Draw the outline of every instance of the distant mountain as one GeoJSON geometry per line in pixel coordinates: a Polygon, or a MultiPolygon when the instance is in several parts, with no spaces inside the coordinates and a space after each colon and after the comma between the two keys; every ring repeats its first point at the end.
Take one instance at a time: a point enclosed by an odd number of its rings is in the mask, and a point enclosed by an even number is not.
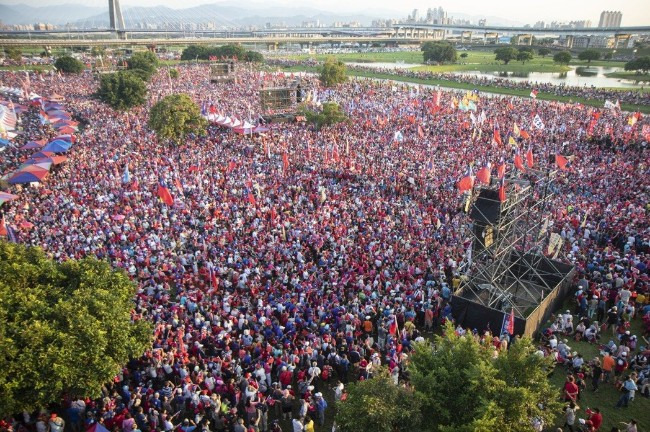
{"type": "MultiPolygon", "coordinates": [[[[316,21],[329,25],[336,21],[344,22],[357,21],[364,25],[370,25],[373,19],[382,18],[402,18],[401,13],[378,9],[368,10],[361,13],[346,12],[340,13],[299,6],[291,7],[271,3],[243,4],[229,1],[178,9],[162,6],[144,7],[127,5],[123,2],[122,10],[127,28],[140,28],[144,25],[163,25],[213,22],[216,29],[227,29],[247,27],[262,27],[268,23],[275,25],[283,24],[295,26],[307,21],[316,21]]],[[[0,19],[3,24],[31,24],[42,22],[58,25],[71,24],[79,28],[106,28],[110,24],[107,7],[94,7],[68,3],[56,5],[47,0],[46,6],[35,7],[22,4],[0,4],[0,19]]],[[[459,19],[470,20],[475,23],[482,18],[486,18],[488,24],[507,25],[521,25],[521,23],[507,19],[449,12],[449,16],[459,19]]]]}
{"type": "Polygon", "coordinates": [[[85,6],[81,4],[66,4],[35,7],[23,4],[18,4],[6,5],[0,4],[0,20],[4,24],[22,24],[49,23],[59,25],[82,20],[86,18],[100,13],[105,10],[108,17],[107,8],[85,6]]]}

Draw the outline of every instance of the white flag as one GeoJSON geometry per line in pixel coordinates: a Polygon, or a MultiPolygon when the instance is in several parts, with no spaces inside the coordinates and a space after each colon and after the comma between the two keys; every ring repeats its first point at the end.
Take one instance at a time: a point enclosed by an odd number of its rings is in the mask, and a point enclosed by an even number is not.
{"type": "Polygon", "coordinates": [[[540,115],[536,115],[533,120],[533,125],[538,129],[544,129],[544,124],[539,116],[540,115]]]}

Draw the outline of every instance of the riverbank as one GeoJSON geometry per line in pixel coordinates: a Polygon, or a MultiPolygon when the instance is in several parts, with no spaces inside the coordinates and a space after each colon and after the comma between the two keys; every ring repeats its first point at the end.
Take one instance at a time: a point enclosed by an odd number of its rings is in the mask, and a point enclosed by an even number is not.
{"type": "Polygon", "coordinates": [[[650,74],[642,74],[640,75],[635,72],[613,72],[609,73],[604,74],[609,78],[622,79],[628,80],[639,81],[650,82],[650,74]]]}
{"type": "MultiPolygon", "coordinates": [[[[390,80],[398,82],[404,82],[427,85],[435,85],[447,88],[466,90],[478,89],[479,91],[512,96],[525,97],[530,97],[530,90],[520,89],[511,89],[495,86],[477,85],[440,79],[424,79],[409,77],[386,73],[348,69],[346,75],[356,77],[378,79],[390,80]]],[[[590,106],[602,108],[604,104],[602,100],[577,97],[555,96],[557,95],[540,92],[536,99],[543,100],[573,103],[578,102],[590,106]]],[[[621,109],[625,111],[639,111],[646,114],[650,114],[650,106],[645,105],[627,104],[621,104],[621,109]]],[[[282,68],[288,72],[305,72],[318,73],[318,68],[314,67],[298,66],[282,68]]],[[[639,91],[648,92],[647,89],[633,91],[639,91]]]]}

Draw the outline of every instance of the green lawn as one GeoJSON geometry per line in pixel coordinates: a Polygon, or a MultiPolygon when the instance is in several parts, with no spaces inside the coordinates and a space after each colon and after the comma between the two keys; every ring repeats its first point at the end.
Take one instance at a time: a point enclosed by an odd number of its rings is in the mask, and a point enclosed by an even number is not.
{"type": "MultiPolygon", "coordinates": [[[[578,418],[585,418],[585,408],[600,408],[604,421],[600,431],[610,431],[612,427],[625,428],[620,422],[627,422],[633,418],[637,420],[639,431],[650,431],[650,399],[643,397],[637,392],[635,399],[627,408],[614,408],[621,394],[614,387],[611,382],[608,384],[602,383],[597,393],[591,392],[591,381],[587,378],[587,389],[581,392],[581,400],[577,403],[580,407],[578,418]]],[[[573,350],[582,354],[586,362],[598,356],[602,359],[599,353],[598,345],[574,341],[569,338],[569,345],[573,350]]],[[[563,387],[566,376],[566,371],[564,367],[558,367],[550,377],[550,381],[559,389],[563,387]]],[[[631,332],[638,335],[642,334],[640,318],[632,322],[631,332]]],[[[612,338],[611,331],[605,331],[600,342],[606,343],[612,338]]],[[[559,414],[557,423],[558,427],[564,424],[564,416],[559,414]]]]}
{"type": "Polygon", "coordinates": [[[636,74],[636,72],[615,72],[606,74],[607,77],[612,78],[624,79],[628,80],[641,81],[650,81],[650,74],[636,74]]]}
{"type": "Polygon", "coordinates": [[[19,66],[0,66],[0,70],[11,71],[25,71],[23,70],[32,71],[37,71],[41,72],[44,71],[48,71],[52,69],[51,65],[39,65],[35,66],[29,65],[21,66],[23,65],[19,66]]]}

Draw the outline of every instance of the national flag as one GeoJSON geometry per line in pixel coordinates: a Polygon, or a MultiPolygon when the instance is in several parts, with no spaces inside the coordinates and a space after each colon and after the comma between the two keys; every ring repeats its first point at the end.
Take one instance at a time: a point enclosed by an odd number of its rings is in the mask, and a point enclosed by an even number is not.
{"type": "Polygon", "coordinates": [[[0,236],[7,236],[8,234],[7,227],[5,221],[4,215],[3,214],[1,218],[0,216],[0,236]]]}
{"type": "Polygon", "coordinates": [[[418,135],[420,138],[424,138],[425,134],[421,124],[419,124],[418,127],[418,135]]]}
{"type": "Polygon", "coordinates": [[[226,172],[228,174],[233,171],[236,167],[236,163],[235,162],[231,160],[228,164],[226,172]]]}
{"type": "Polygon", "coordinates": [[[567,158],[559,154],[556,154],[555,157],[555,161],[558,166],[561,170],[565,170],[568,162],[567,158]]]}
{"type": "Polygon", "coordinates": [[[525,168],[523,162],[523,161],[519,152],[519,150],[517,150],[517,151],[514,158],[514,164],[516,168],[523,172],[525,172],[525,168]]]}
{"type": "Polygon", "coordinates": [[[282,156],[283,170],[286,173],[288,171],[289,167],[289,161],[287,152],[283,152],[282,156]]]}
{"type": "Polygon", "coordinates": [[[160,179],[159,182],[158,190],[157,191],[157,195],[159,196],[163,203],[167,204],[168,206],[172,206],[174,202],[173,196],[172,196],[163,179],[160,179]]]}
{"type": "Polygon", "coordinates": [[[338,147],[338,143],[333,146],[332,154],[333,160],[338,163],[339,161],[340,163],[340,156],[338,147]]]}
{"type": "Polygon", "coordinates": [[[180,194],[184,194],[184,190],[181,182],[179,178],[177,176],[174,180],[174,184],[180,194]]]}
{"type": "Polygon", "coordinates": [[[521,130],[520,135],[521,138],[525,139],[529,139],[530,137],[530,136],[525,130],[521,130]]]}
{"type": "Polygon", "coordinates": [[[254,196],[252,192],[249,191],[247,197],[249,203],[254,206],[256,205],[256,201],[254,196]]]}
{"type": "Polygon", "coordinates": [[[490,184],[491,170],[491,165],[489,161],[485,166],[478,171],[476,175],[476,179],[480,181],[482,183],[488,185],[490,184]]]}
{"type": "Polygon", "coordinates": [[[506,163],[502,161],[498,167],[497,170],[498,177],[499,179],[503,179],[505,177],[506,167],[506,163]]]}
{"type": "Polygon", "coordinates": [[[530,94],[530,97],[534,99],[536,99],[538,92],[538,90],[537,89],[533,89],[530,94]]]}
{"type": "Polygon", "coordinates": [[[511,308],[511,312],[508,319],[507,328],[508,334],[513,335],[515,330],[514,326],[515,324],[514,308],[511,308]]]}
{"type": "Polygon", "coordinates": [[[277,216],[277,210],[276,212],[275,207],[272,207],[270,211],[270,221],[273,222],[274,222],[277,216]]]}
{"type": "Polygon", "coordinates": [[[465,176],[458,182],[457,186],[460,192],[462,192],[467,191],[472,189],[474,185],[474,180],[475,178],[472,172],[472,170],[471,166],[468,166],[468,169],[465,176]]]}
{"type": "Polygon", "coordinates": [[[534,163],[534,161],[532,147],[529,146],[528,150],[526,154],[526,161],[529,168],[532,168],[534,163]]]}
{"type": "Polygon", "coordinates": [[[540,130],[544,129],[545,126],[538,114],[536,114],[533,120],[533,124],[536,128],[540,130]]]}
{"type": "Polygon", "coordinates": [[[434,107],[436,107],[440,106],[441,98],[441,90],[437,90],[435,94],[434,92],[433,103],[434,107]]]}
{"type": "Polygon", "coordinates": [[[494,127],[494,140],[498,145],[502,145],[502,141],[501,139],[499,127],[498,122],[495,122],[494,127]]]}
{"type": "Polygon", "coordinates": [[[218,286],[218,281],[216,275],[216,273],[213,268],[212,265],[209,265],[209,272],[210,286],[212,290],[216,290],[218,286]]]}
{"type": "Polygon", "coordinates": [[[393,316],[391,321],[389,325],[389,334],[393,336],[395,336],[397,333],[397,324],[396,317],[393,316]]]}
{"type": "Polygon", "coordinates": [[[122,183],[125,184],[129,183],[131,178],[130,176],[129,167],[127,163],[125,166],[124,172],[122,176],[122,183]]]}
{"type": "Polygon", "coordinates": [[[501,178],[499,182],[499,187],[498,191],[499,197],[500,202],[505,202],[506,200],[505,182],[505,178],[501,178]]]}

